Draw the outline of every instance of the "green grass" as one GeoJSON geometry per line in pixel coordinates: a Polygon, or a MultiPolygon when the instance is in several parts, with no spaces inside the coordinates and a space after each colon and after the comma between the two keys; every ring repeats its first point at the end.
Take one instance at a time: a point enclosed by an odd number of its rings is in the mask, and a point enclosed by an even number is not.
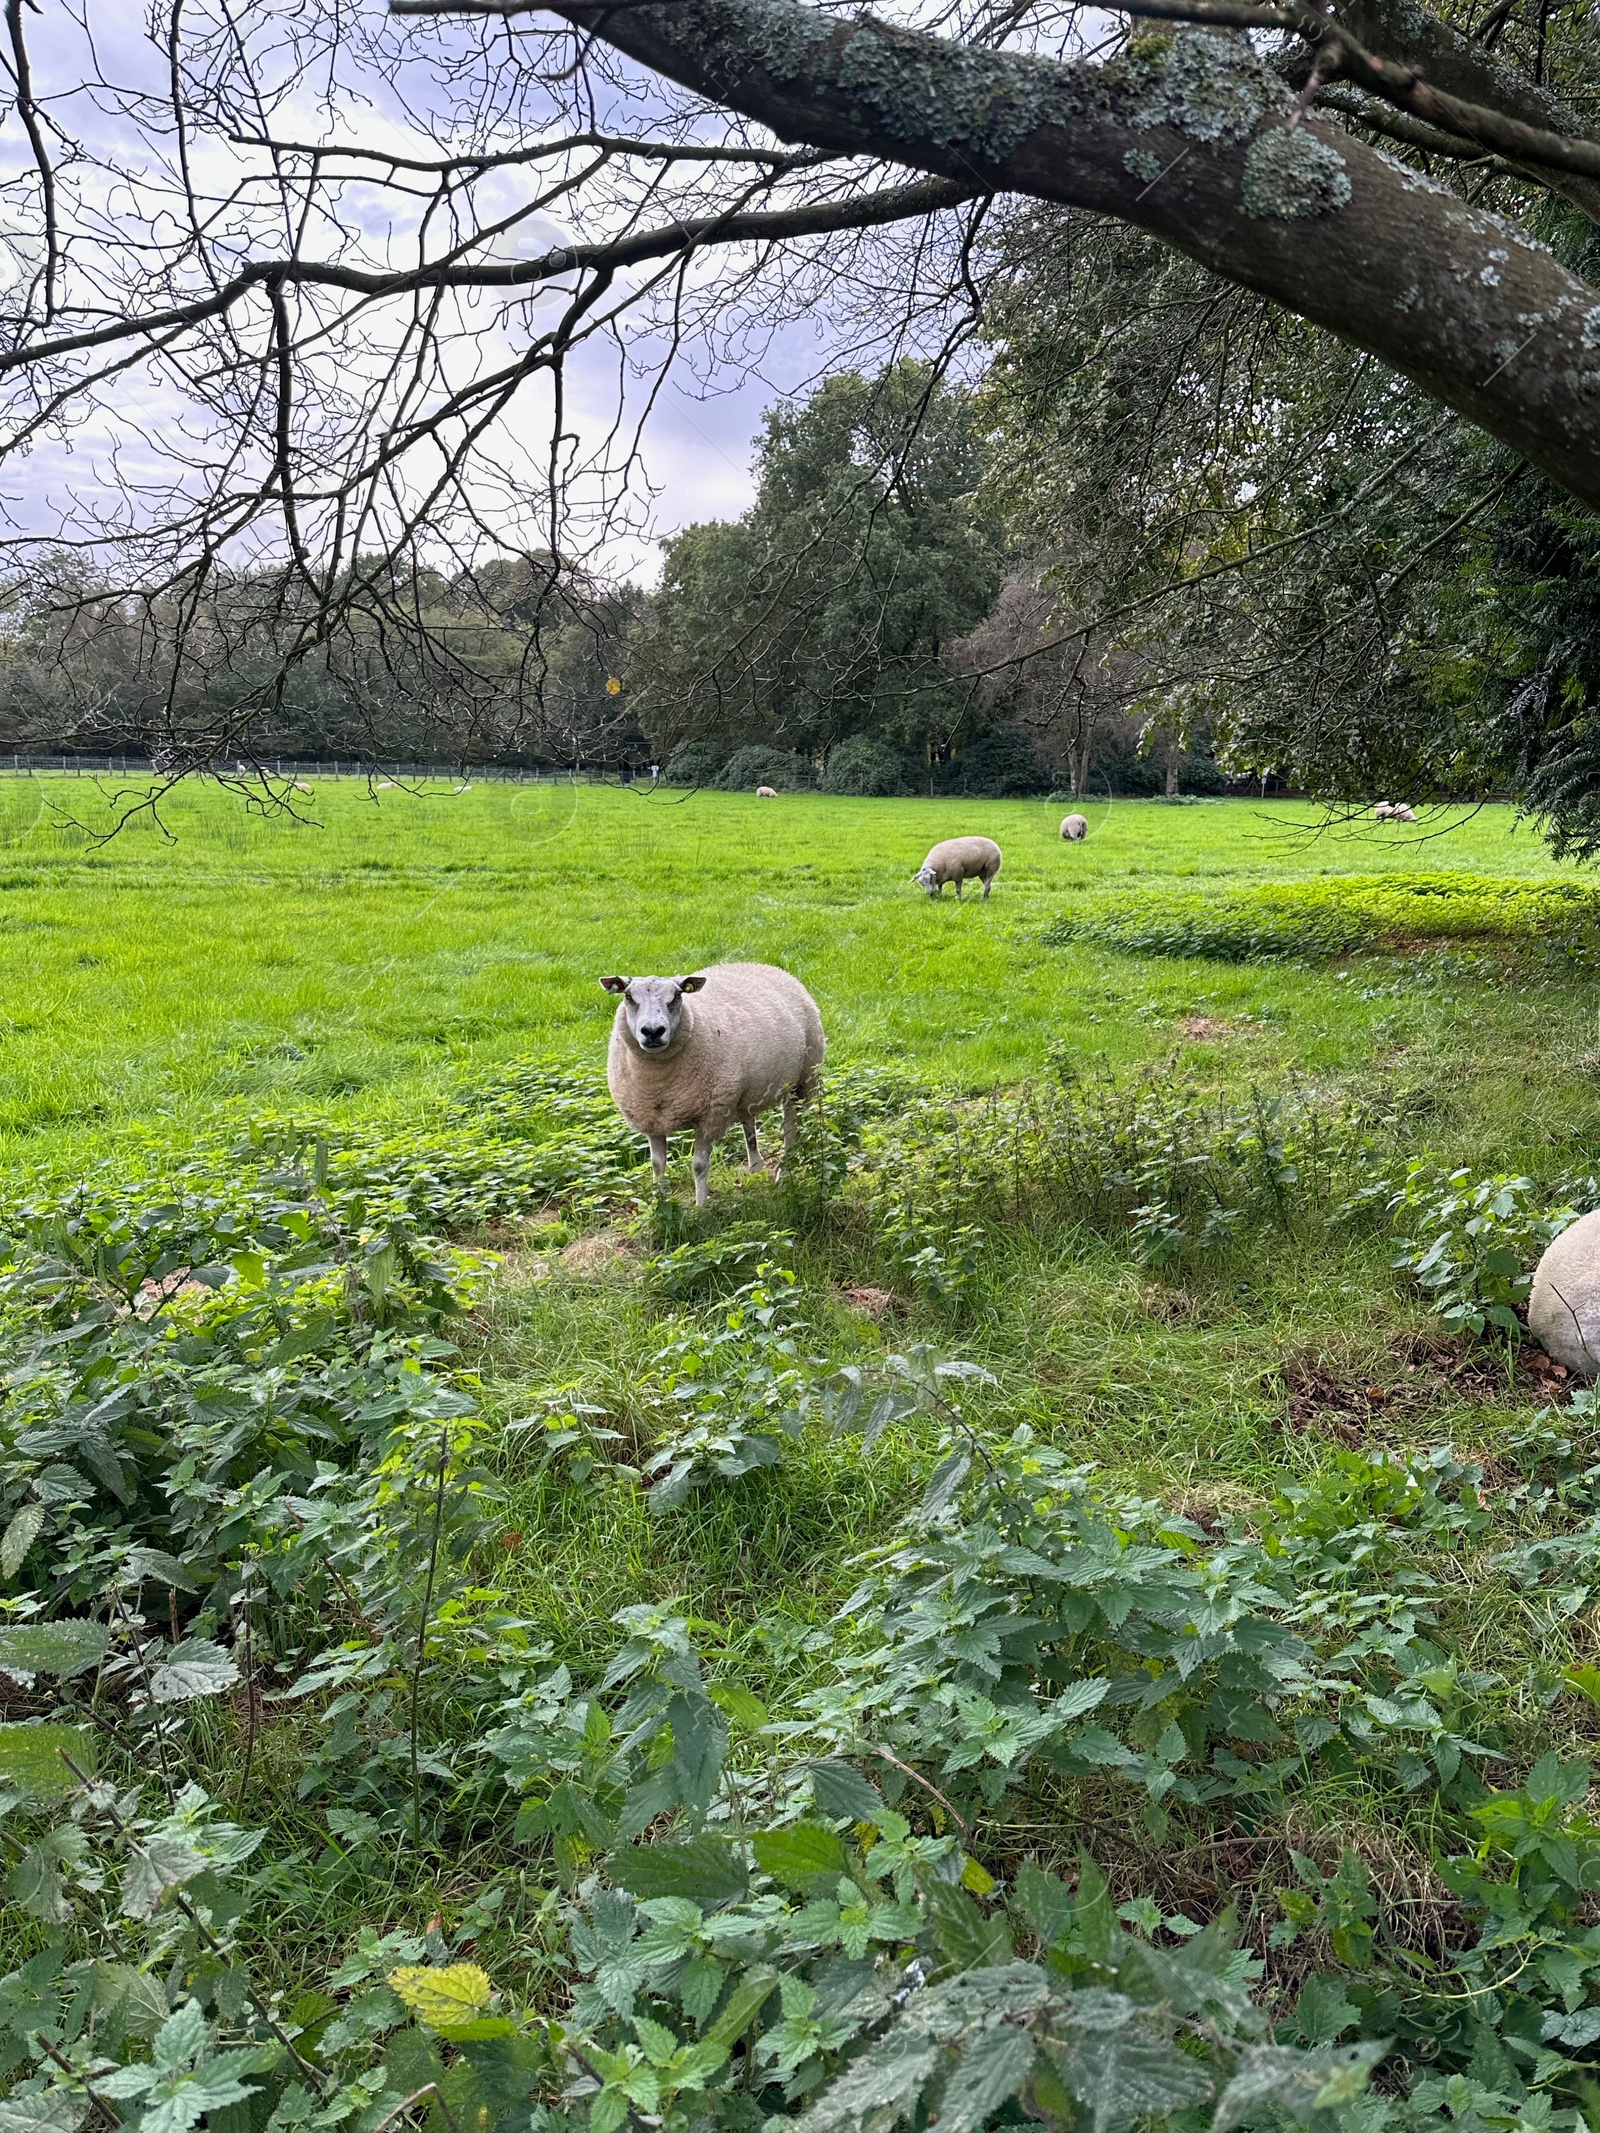
{"type": "MultiPolygon", "coordinates": [[[[1328,1113],[1358,1104],[1378,1121],[1340,1190],[1424,1150],[1477,1171],[1600,1172],[1600,1046],[1594,985],[1535,954],[1549,900],[1515,891],[1519,928],[1440,947],[1428,929],[1313,968],[1120,952],[1104,938],[1044,938],[1087,908],[1122,913],[1130,941],[1162,898],[1216,905],[1278,883],[1311,908],[1356,875],[1372,908],[1405,908],[1407,884],[1448,872],[1506,882],[1582,883],[1497,808],[1419,836],[1397,830],[1325,832],[1310,807],[1128,803],[1095,810],[1085,846],[1059,841],[1060,805],[658,795],[569,786],[382,794],[326,783],[299,799],[311,821],[252,816],[218,793],[186,790],[103,845],[38,806],[85,812],[88,784],[0,785],[0,980],[5,1014],[0,1149],[14,1179],[182,1150],[223,1123],[378,1124],[396,1141],[440,1126],[442,1101],[529,1053],[597,1069],[613,1009],[596,977],[745,957],[784,963],[818,996],[836,1067],[892,1069],[953,1096],[922,1184],[922,1214],[935,1221],[953,1147],[980,1122],[961,1100],[1002,1086],[1147,1081],[1160,1102],[1293,1094],[1328,1113]],[[997,835],[1007,859],[991,901],[929,904],[909,877],[932,841],[971,829],[997,835]]],[[[1229,1251],[1153,1266],[1122,1220],[1099,1223],[1046,1209],[992,1230],[966,1293],[944,1302],[903,1277],[883,1218],[833,1209],[811,1221],[782,1184],[737,1172],[720,1163],[709,1212],[621,1216],[609,1256],[570,1219],[502,1221],[486,1238],[504,1257],[461,1339],[492,1423],[491,1464],[506,1490],[504,1543],[479,1591],[582,1673],[614,1649],[618,1608],[679,1598],[723,1664],[783,1712],[830,1667],[833,1614],[923,1484],[935,1435],[925,1420],[897,1425],[870,1458],[813,1432],[780,1467],[709,1487],[661,1517],[625,1475],[576,1481],[505,1429],[560,1389],[602,1410],[633,1467],[654,1449],[644,1386],[672,1332],[716,1307],[670,1300],[646,1269],[653,1247],[741,1225],[794,1235],[808,1353],[866,1363],[918,1339],[981,1363],[995,1376],[972,1410],[998,1432],[1025,1422],[1046,1442],[1203,1522],[1262,1519],[1280,1487],[1328,1472],[1354,1432],[1369,1452],[1453,1443],[1462,1455],[1499,1459],[1533,1420],[1539,1396],[1490,1351],[1451,1341],[1393,1268],[1391,1238],[1335,1220],[1336,1192],[1238,1236],[1229,1251]],[[866,1285],[893,1296],[879,1323],[849,1293],[866,1285]],[[1299,1397],[1306,1385],[1349,1394],[1353,1407],[1299,1397]]],[[[1528,1670],[1582,1657],[1593,1631],[1540,1595],[1464,1578],[1438,1634],[1506,1678],[1494,1709],[1515,1749],[1584,1747],[1594,1716],[1573,1699],[1535,1708],[1528,1670]]],[[[1156,1886],[1204,1914],[1241,1893],[1196,1820],[1155,1845],[1128,1801],[1091,1786],[1031,1798],[1036,1823],[984,1830],[996,1853],[1088,1832],[1123,1890],[1156,1886]]],[[[1330,1863],[1351,1830],[1400,1882],[1428,1874],[1426,1816],[1334,1777],[1259,1841],[1263,1905],[1294,1841],[1330,1863]]],[[[373,1891],[353,1882],[281,1957],[285,1982],[316,1982],[318,1954],[346,1948],[358,1923],[448,1915],[492,1865],[476,1852],[373,1891]]],[[[314,1810],[288,1803],[311,1721],[287,1705],[266,1718],[248,1814],[299,1833],[314,1810]]],[[[214,1775],[238,1758],[232,1724],[209,1714],[196,1733],[214,1775]]]]}
{"type": "MultiPolygon", "coordinates": [[[[1090,891],[1122,897],[1354,873],[1571,876],[1501,809],[1487,809],[1427,839],[1387,830],[1318,833],[1314,809],[1238,802],[1181,807],[1125,802],[1098,807],[1087,845],[1061,844],[1055,807],[1029,802],[876,802],[635,793],[598,787],[485,785],[369,795],[361,784],[325,782],[296,799],[307,820],[248,814],[228,795],[186,787],[105,844],[92,841],[112,812],[90,780],[0,780],[0,1159],[71,1166],[133,1128],[180,1136],[222,1104],[403,1117],[427,1106],[463,1066],[525,1052],[600,1058],[612,1009],[594,981],[606,970],[668,970],[739,957],[784,962],[820,999],[835,1058],[895,1064],[973,1089],[1037,1073],[1051,1050],[1118,1069],[1175,1055],[1190,1070],[1281,1078],[1383,1068],[1424,1037],[1447,1061],[1456,1031],[1522,1056],[1527,1006],[1477,986],[1470,1014],[1454,1015],[1399,981],[1393,997],[1355,1000],[1349,978],[1200,963],[1159,966],[1085,945],[1043,948],[1039,935],[1090,891]],[[981,827],[1001,839],[1007,863],[990,903],[930,905],[909,878],[931,841],[981,827]],[[1232,1027],[1192,1043],[1183,1024],[1197,1015],[1232,1027]]],[[[1489,1135],[1511,1132],[1537,1146],[1547,1129],[1492,1085],[1460,1092],[1489,1135]]]]}

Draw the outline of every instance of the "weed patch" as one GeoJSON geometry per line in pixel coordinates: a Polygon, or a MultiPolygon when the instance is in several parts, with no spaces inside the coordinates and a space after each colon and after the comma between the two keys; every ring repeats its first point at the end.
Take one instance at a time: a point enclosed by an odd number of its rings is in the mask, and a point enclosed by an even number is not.
{"type": "Polygon", "coordinates": [[[1244,962],[1317,963],[1419,940],[1511,944],[1547,969],[1592,969],[1600,957],[1600,894],[1585,882],[1508,879],[1463,873],[1331,877],[1192,892],[1158,891],[1098,900],[1055,921],[1042,937],[1055,945],[1080,940],[1124,954],[1244,962]]]}

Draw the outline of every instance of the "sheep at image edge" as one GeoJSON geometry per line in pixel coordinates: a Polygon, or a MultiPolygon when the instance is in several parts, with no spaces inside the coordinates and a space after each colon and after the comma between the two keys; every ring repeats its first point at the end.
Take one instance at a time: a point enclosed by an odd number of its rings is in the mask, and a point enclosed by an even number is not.
{"type": "Polygon", "coordinates": [[[798,1103],[813,1095],[826,1041],[817,1003],[799,981],[777,966],[732,962],[681,977],[602,977],[602,987],[621,996],[612,1027],[607,1069],[609,1091],[628,1124],[649,1140],[656,1183],[664,1179],[669,1134],[694,1130],[693,1167],[696,1206],[705,1204],[711,1151],[736,1120],[743,1127],[749,1168],[761,1164],[755,1120],[781,1102],[784,1118],[784,1156],[793,1147],[798,1103]]]}

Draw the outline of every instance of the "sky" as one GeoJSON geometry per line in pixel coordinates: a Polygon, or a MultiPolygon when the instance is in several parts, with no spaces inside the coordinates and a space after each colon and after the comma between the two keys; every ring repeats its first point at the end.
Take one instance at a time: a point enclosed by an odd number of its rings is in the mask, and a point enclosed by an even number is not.
{"type": "MultiPolygon", "coordinates": [[[[153,235],[166,247],[183,216],[172,176],[175,146],[164,108],[166,56],[145,34],[144,16],[121,0],[42,0],[28,20],[36,88],[63,167],[58,181],[69,242],[65,281],[79,301],[118,314],[118,277],[139,273],[139,241],[153,235]]],[[[615,573],[649,584],[659,569],[659,540],[700,519],[736,516],[753,498],[752,443],[768,404],[801,390],[827,367],[828,320],[801,313],[729,328],[725,347],[690,340],[649,415],[628,530],[611,541],[604,560],[615,573]]],[[[85,540],[157,499],[195,426],[170,379],[138,366],[122,375],[66,431],[47,426],[22,453],[0,453],[0,506],[17,541],[51,534],[64,520],[85,540]]],[[[276,136],[435,152],[434,143],[462,146],[463,81],[424,44],[351,61],[342,48],[315,93],[297,88],[273,110],[276,136]]],[[[283,241],[273,198],[247,215],[238,205],[239,179],[267,167],[259,151],[236,148],[213,126],[187,144],[200,191],[215,205],[214,255],[218,273],[283,241]]],[[[16,239],[36,199],[31,152],[14,106],[0,116],[0,305],[21,286],[39,251],[16,239]],[[13,209],[8,267],[5,208],[13,209]]],[[[415,213],[374,188],[350,197],[348,237],[323,235],[308,251],[389,264],[415,239],[415,213]]],[[[602,437],[615,414],[619,374],[614,349],[580,351],[569,367],[567,421],[583,440],[602,437]]],[[[537,464],[547,436],[537,390],[527,392],[486,457],[485,509],[492,517],[495,468],[537,464]]],[[[283,44],[306,20],[331,19],[335,0],[264,0],[249,15],[269,80],[283,44]]],[[[641,134],[663,120],[658,87],[625,71],[600,122],[641,134]]],[[[496,243],[499,253],[534,254],[572,238],[560,209],[540,212],[496,243]]],[[[641,319],[626,325],[629,403],[642,406],[660,333],[641,319]]],[[[496,317],[462,358],[489,366],[516,350],[518,325],[496,317]]],[[[495,141],[526,139],[550,120],[546,110],[507,103],[495,141]]],[[[485,189],[480,214],[518,205],[518,177],[497,175],[485,189]]],[[[382,0],[357,0],[362,21],[387,35],[382,0]]],[[[185,23],[201,22],[213,0],[189,0],[185,23]]],[[[10,403],[12,423],[35,412],[25,392],[10,403]]],[[[262,297],[251,329],[265,337],[271,317],[262,297]]]]}

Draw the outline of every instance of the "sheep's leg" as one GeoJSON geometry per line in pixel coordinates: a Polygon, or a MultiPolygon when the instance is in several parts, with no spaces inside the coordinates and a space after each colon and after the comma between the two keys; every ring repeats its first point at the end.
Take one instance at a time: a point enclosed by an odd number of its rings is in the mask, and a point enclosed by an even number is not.
{"type": "Polygon", "coordinates": [[[705,1205],[708,1198],[708,1172],[714,1141],[713,1137],[702,1127],[697,1131],[692,1158],[692,1168],[695,1192],[695,1203],[697,1207],[705,1205]]]}
{"type": "Polygon", "coordinates": [[[747,1168],[753,1171],[761,1167],[761,1163],[756,1124],[753,1118],[740,1121],[743,1130],[746,1148],[747,1168]]]}
{"type": "Polygon", "coordinates": [[[658,1135],[648,1136],[655,1184],[658,1189],[664,1185],[668,1155],[668,1149],[666,1137],[658,1135]]]}
{"type": "Polygon", "coordinates": [[[794,1144],[798,1127],[799,1091],[790,1091],[783,1099],[783,1142],[782,1163],[786,1165],[794,1144]]]}
{"type": "Polygon", "coordinates": [[[990,894],[993,876],[984,876],[983,899],[987,900],[990,894]]]}
{"type": "Polygon", "coordinates": [[[956,878],[957,901],[963,900],[965,875],[956,878]]]}

